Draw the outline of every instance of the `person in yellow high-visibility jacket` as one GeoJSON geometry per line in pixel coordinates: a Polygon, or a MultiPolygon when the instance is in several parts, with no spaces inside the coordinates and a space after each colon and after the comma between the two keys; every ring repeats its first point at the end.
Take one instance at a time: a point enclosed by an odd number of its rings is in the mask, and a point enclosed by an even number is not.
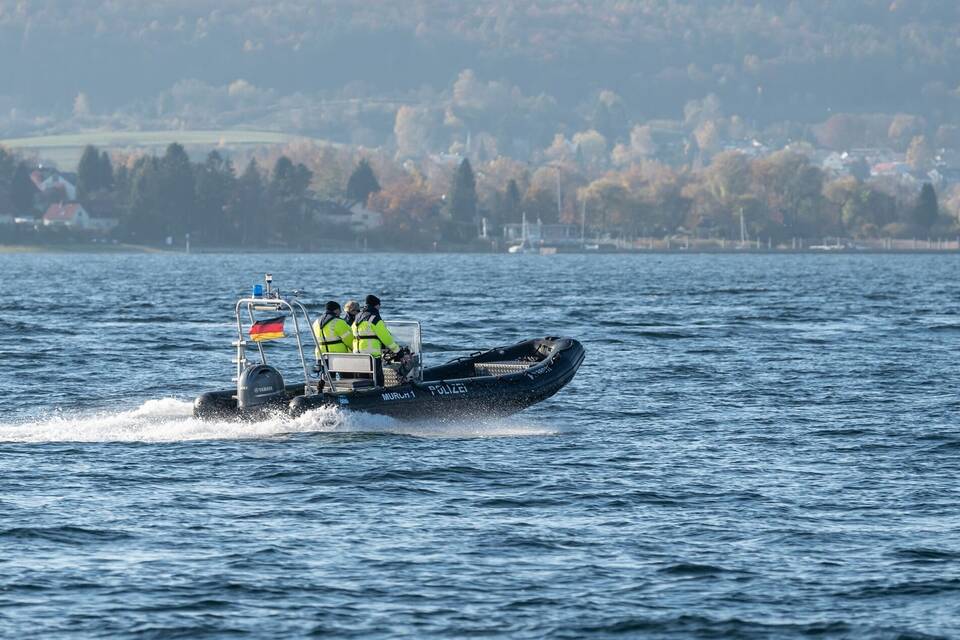
{"type": "Polygon", "coordinates": [[[313,323],[313,331],[317,341],[316,358],[319,360],[322,353],[349,353],[353,351],[354,343],[352,329],[340,316],[341,307],[337,301],[328,301],[325,307],[325,313],[313,323]]]}
{"type": "Polygon", "coordinates": [[[399,347],[379,313],[380,301],[375,295],[368,295],[365,300],[365,305],[358,314],[352,327],[354,339],[353,346],[354,352],[370,354],[374,358],[375,368],[375,382],[378,386],[382,385],[383,378],[382,367],[382,352],[384,348],[396,353],[400,351],[399,347]]]}

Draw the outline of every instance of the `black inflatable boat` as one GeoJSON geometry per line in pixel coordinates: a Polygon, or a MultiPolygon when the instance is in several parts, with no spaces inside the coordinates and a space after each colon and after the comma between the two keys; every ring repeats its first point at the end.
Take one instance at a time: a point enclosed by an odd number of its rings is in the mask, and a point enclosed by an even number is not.
{"type": "Polygon", "coordinates": [[[296,416],[312,408],[333,404],[356,410],[386,415],[403,419],[458,419],[505,416],[516,412],[552,396],[572,379],[584,358],[584,350],[578,341],[568,338],[543,338],[498,348],[452,360],[442,365],[423,368],[421,380],[411,380],[392,386],[355,390],[348,393],[327,393],[294,397],[289,404],[290,413],[296,416]]]}
{"type": "MultiPolygon", "coordinates": [[[[202,394],[194,402],[194,416],[203,419],[255,419],[282,412],[295,417],[315,408],[332,407],[385,415],[401,419],[423,419],[452,420],[506,416],[544,400],[563,388],[575,375],[584,358],[584,349],[576,339],[561,337],[534,339],[461,357],[439,365],[423,367],[420,346],[420,326],[417,322],[387,321],[396,341],[405,347],[405,357],[383,362],[383,384],[376,384],[374,359],[364,354],[326,354],[315,364],[307,357],[302,335],[313,337],[309,313],[295,297],[283,296],[271,288],[272,280],[268,274],[266,288],[256,285],[253,296],[236,302],[237,368],[236,387],[202,394]],[[278,370],[268,364],[263,343],[288,337],[284,329],[291,324],[303,373],[303,382],[286,385],[278,370]],[[249,335],[260,356],[249,360],[250,343],[244,338],[249,335]],[[272,317],[257,320],[267,311],[272,317]]],[[[315,342],[307,347],[312,354],[315,342]]]]}

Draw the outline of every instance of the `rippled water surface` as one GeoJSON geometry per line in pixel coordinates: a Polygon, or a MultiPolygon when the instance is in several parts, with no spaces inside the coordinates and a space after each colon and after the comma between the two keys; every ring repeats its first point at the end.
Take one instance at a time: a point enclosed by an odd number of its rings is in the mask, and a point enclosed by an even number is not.
{"type": "Polygon", "coordinates": [[[7,335],[0,349],[0,637],[319,637],[840,637],[923,638],[960,636],[960,373],[960,256],[340,256],[0,255],[7,303],[0,312],[7,335]],[[192,396],[230,381],[232,301],[269,269],[282,287],[304,287],[313,302],[379,293],[385,317],[421,319],[432,363],[472,350],[541,335],[572,335],[584,342],[588,356],[576,379],[555,397],[508,420],[490,423],[399,423],[386,418],[326,411],[252,424],[200,423],[189,417],[192,396]]]}

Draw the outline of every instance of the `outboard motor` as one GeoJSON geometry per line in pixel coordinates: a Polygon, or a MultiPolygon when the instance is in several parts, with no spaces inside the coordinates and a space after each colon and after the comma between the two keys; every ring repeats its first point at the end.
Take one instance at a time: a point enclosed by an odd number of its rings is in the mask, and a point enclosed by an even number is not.
{"type": "Polygon", "coordinates": [[[243,410],[261,409],[280,405],[284,398],[285,385],[280,373],[272,367],[264,364],[249,365],[242,373],[238,381],[237,392],[237,403],[238,409],[243,410]]]}

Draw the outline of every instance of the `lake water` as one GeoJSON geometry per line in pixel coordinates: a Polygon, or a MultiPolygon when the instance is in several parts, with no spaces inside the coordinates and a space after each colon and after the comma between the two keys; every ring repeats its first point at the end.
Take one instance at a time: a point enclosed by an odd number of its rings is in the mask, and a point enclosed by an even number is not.
{"type": "Polygon", "coordinates": [[[2,255],[5,336],[0,353],[0,636],[21,638],[442,637],[840,637],[923,638],[960,636],[960,277],[960,256],[840,255],[456,256],[434,255],[2,255]],[[575,381],[553,398],[506,421],[404,424],[381,417],[324,412],[252,424],[200,423],[189,417],[194,395],[230,384],[232,304],[270,270],[281,288],[305,288],[312,302],[379,294],[384,317],[421,319],[430,362],[534,336],[567,334],[583,341],[588,355],[575,381]]]}

